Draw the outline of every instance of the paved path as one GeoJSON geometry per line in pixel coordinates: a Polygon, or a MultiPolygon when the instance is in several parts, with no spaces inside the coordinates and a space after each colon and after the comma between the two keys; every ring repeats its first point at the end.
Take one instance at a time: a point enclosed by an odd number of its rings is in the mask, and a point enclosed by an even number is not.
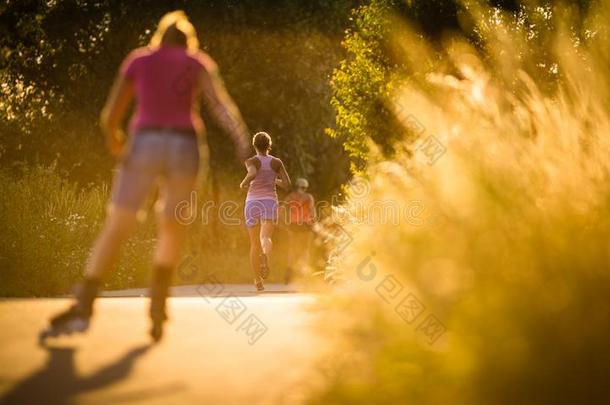
{"type": "Polygon", "coordinates": [[[169,305],[171,319],[164,339],[159,345],[150,345],[148,336],[147,299],[140,297],[141,290],[129,290],[107,294],[120,296],[101,298],[96,304],[96,316],[87,335],[50,340],[45,348],[37,344],[37,333],[48,317],[68,305],[68,299],[9,299],[0,301],[0,403],[34,403],[38,404],[71,403],[131,403],[254,404],[301,403],[306,388],[313,380],[315,365],[329,348],[314,331],[315,316],[308,309],[315,301],[315,296],[291,292],[283,286],[269,286],[267,294],[254,294],[250,286],[231,285],[218,292],[218,286],[178,287],[169,305]]]}

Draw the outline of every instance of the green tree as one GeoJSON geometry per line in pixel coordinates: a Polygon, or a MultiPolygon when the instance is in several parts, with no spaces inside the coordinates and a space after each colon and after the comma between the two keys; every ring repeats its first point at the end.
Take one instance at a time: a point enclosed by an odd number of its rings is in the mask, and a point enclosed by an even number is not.
{"type": "Polygon", "coordinates": [[[331,137],[340,139],[350,158],[352,172],[364,169],[369,151],[367,143],[370,138],[381,146],[385,152],[391,151],[392,140],[396,138],[391,122],[391,114],[384,104],[389,94],[392,73],[396,66],[385,51],[387,36],[391,28],[391,14],[399,2],[394,0],[372,0],[371,2],[354,10],[352,14],[353,27],[347,31],[343,44],[347,52],[347,56],[334,71],[332,80],[333,94],[331,102],[336,114],[336,129],[328,129],[327,132],[331,137]]]}

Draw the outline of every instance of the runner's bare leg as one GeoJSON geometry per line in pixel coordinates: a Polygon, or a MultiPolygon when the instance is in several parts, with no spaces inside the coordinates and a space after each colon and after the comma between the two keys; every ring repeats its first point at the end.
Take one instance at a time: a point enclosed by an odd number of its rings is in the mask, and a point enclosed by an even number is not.
{"type": "Polygon", "coordinates": [[[262,222],[260,232],[260,243],[262,251],[268,258],[273,248],[272,237],[275,225],[273,221],[266,220],[262,222]]]}
{"type": "Polygon", "coordinates": [[[252,227],[247,227],[248,232],[250,240],[250,261],[252,270],[255,278],[259,278],[260,260],[260,255],[262,251],[260,240],[260,227],[261,226],[257,225],[252,227]]]}

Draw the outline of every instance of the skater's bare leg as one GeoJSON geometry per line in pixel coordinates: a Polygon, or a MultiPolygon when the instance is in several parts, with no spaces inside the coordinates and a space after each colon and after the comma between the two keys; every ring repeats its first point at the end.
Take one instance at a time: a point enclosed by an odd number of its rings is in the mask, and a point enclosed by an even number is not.
{"type": "Polygon", "coordinates": [[[105,220],[102,230],[95,243],[85,269],[85,278],[90,279],[101,280],[114,264],[118,256],[121,247],[123,243],[132,233],[136,224],[136,213],[131,210],[112,205],[105,220]]]}
{"type": "Polygon", "coordinates": [[[159,222],[158,239],[153,262],[155,266],[161,266],[170,268],[174,268],[179,264],[181,250],[185,239],[186,233],[185,226],[181,224],[174,219],[166,216],[159,216],[159,222]]]}
{"type": "Polygon", "coordinates": [[[85,278],[77,287],[75,293],[76,302],[71,307],[51,318],[51,325],[46,329],[42,331],[39,337],[41,341],[50,336],[56,336],[62,334],[69,334],[73,332],[83,332],[89,328],[89,320],[93,312],[93,303],[97,295],[102,279],[114,264],[122,244],[131,235],[136,223],[136,216],[133,211],[114,206],[111,206],[101,231],[94,245],[85,269],[85,278]]]}
{"type": "Polygon", "coordinates": [[[102,280],[106,274],[112,270],[120,251],[121,246],[132,233],[136,224],[136,213],[131,210],[113,205],[111,205],[101,231],[94,245],[88,261],[85,267],[85,276],[83,281],[77,286],[76,295],[77,305],[86,313],[91,314],[93,302],[96,296],[102,280]]]}
{"type": "Polygon", "coordinates": [[[172,217],[160,215],[158,221],[159,225],[157,245],[155,250],[153,272],[150,295],[151,299],[150,308],[150,315],[153,322],[153,326],[151,330],[151,335],[155,341],[161,340],[162,334],[162,323],[167,319],[166,310],[166,301],[174,270],[178,264],[182,247],[186,234],[185,226],[179,223],[172,217]]]}
{"type": "Polygon", "coordinates": [[[151,287],[151,299],[150,314],[153,320],[166,320],[165,307],[165,302],[173,273],[179,262],[181,250],[186,234],[185,226],[179,223],[170,217],[161,215],[158,219],[159,226],[157,244],[153,261],[153,271],[151,287]]]}

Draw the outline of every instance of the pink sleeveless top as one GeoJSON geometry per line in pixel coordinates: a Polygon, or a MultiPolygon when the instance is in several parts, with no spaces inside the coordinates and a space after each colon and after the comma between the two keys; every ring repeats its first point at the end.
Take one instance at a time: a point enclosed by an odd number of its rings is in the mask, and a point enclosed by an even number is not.
{"type": "Polygon", "coordinates": [[[131,132],[144,128],[158,127],[165,128],[192,129],[199,133],[203,130],[203,122],[198,112],[193,109],[193,102],[195,87],[199,76],[203,69],[214,66],[214,61],[202,52],[189,52],[185,47],[171,46],[162,46],[155,49],[141,48],[131,52],[122,64],[120,71],[124,76],[133,81],[136,100],[136,107],[130,123],[131,132]]]}
{"type": "Polygon", "coordinates": [[[277,201],[278,197],[277,194],[275,181],[278,175],[271,166],[271,162],[274,157],[270,155],[263,156],[258,154],[256,157],[260,162],[261,164],[257,171],[256,177],[251,182],[247,194],[246,201],[261,200],[272,199],[277,201]]]}

